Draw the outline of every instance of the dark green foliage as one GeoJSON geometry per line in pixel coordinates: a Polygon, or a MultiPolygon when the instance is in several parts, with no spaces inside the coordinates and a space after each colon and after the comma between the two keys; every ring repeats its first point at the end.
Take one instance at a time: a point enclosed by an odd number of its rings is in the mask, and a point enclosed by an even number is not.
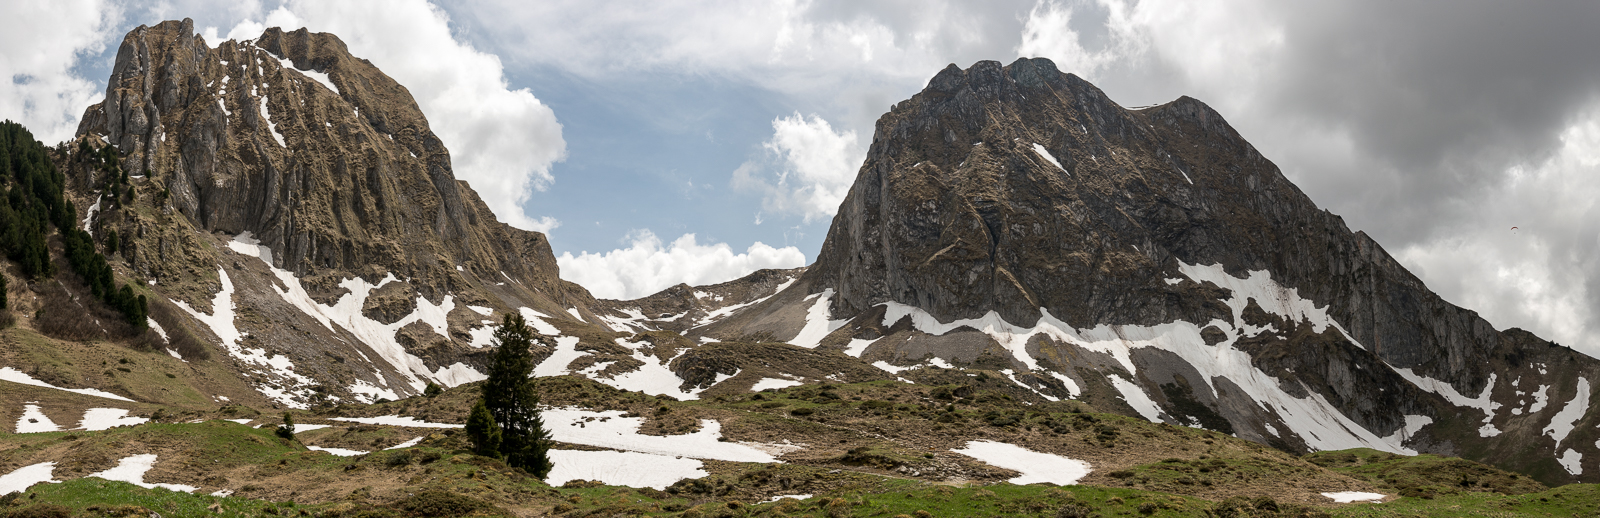
{"type": "Polygon", "coordinates": [[[497,348],[489,368],[488,378],[482,387],[483,403],[501,429],[502,439],[499,450],[508,465],[523,469],[542,481],[549,472],[552,466],[547,454],[551,444],[549,432],[545,430],[538,408],[539,398],[531,375],[534,365],[531,349],[535,336],[519,314],[508,314],[494,334],[497,348]]]}
{"type": "Polygon", "coordinates": [[[56,170],[44,145],[34,140],[33,135],[20,125],[8,120],[0,124],[0,183],[4,188],[4,196],[0,196],[0,248],[8,258],[18,263],[24,275],[30,278],[47,277],[53,273],[46,241],[51,225],[64,228],[70,227],[76,215],[62,194],[65,176],[56,170]]]}
{"type": "Polygon", "coordinates": [[[499,448],[502,441],[502,431],[485,405],[484,401],[481,397],[473,407],[466,425],[465,430],[476,454],[491,457],[499,457],[499,448]]]}
{"type": "Polygon", "coordinates": [[[107,254],[117,254],[119,247],[118,235],[115,229],[109,230],[106,238],[105,247],[107,254]]]}
{"type": "Polygon", "coordinates": [[[423,393],[427,397],[431,398],[437,396],[442,393],[443,389],[438,385],[430,381],[427,385],[423,393]]]}
{"type": "Polygon", "coordinates": [[[71,509],[63,506],[49,503],[42,503],[31,506],[5,512],[4,516],[7,518],[68,518],[73,515],[71,509]]]}
{"type": "Polygon", "coordinates": [[[8,280],[5,276],[0,276],[0,309],[9,309],[9,297],[8,290],[9,292],[8,280]]]}
{"type": "Polygon", "coordinates": [[[275,429],[275,435],[286,440],[295,440],[295,435],[294,431],[295,425],[292,416],[288,411],[283,414],[283,424],[275,429]]]}

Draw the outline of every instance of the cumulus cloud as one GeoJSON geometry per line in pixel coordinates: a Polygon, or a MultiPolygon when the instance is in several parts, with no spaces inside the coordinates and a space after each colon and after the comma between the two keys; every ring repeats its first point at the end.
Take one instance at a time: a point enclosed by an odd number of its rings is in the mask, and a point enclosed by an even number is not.
{"type": "Polygon", "coordinates": [[[1022,29],[1022,42],[1015,48],[1016,55],[1024,57],[1045,57],[1055,62],[1058,69],[1075,73],[1090,80],[1095,79],[1097,70],[1109,64],[1118,57],[1114,49],[1090,50],[1085,48],[1081,36],[1072,26],[1073,8],[1053,1],[1045,2],[1041,1],[1029,12],[1022,29]]]}
{"type": "Polygon", "coordinates": [[[104,95],[102,87],[74,72],[73,67],[82,56],[102,53],[115,35],[115,26],[121,15],[117,7],[100,0],[65,0],[45,2],[20,2],[8,5],[5,16],[0,16],[0,117],[18,122],[29,128],[40,142],[51,144],[71,138],[85,107],[101,100],[104,95]]]}
{"type": "Polygon", "coordinates": [[[429,120],[431,127],[450,150],[456,177],[468,181],[500,219],[520,229],[553,229],[552,218],[535,219],[522,210],[533,189],[545,190],[554,180],[549,168],[565,157],[566,145],[554,112],[525,88],[510,88],[500,58],[461,41],[452,34],[450,17],[441,9],[423,0],[344,2],[293,0],[265,15],[264,21],[244,20],[229,31],[228,38],[256,37],[263,28],[277,26],[289,31],[300,27],[337,34],[356,56],[368,59],[408,88],[429,120]]]}
{"type": "Polygon", "coordinates": [[[802,216],[806,222],[833,216],[848,192],[865,157],[865,150],[853,130],[836,131],[827,121],[815,115],[807,117],[797,112],[791,116],[775,118],[772,122],[774,133],[763,145],[772,160],[767,161],[776,172],[771,172],[759,161],[744,162],[734,173],[732,182],[735,188],[762,192],[764,196],[764,211],[776,213],[790,213],[802,216]]]}
{"type": "Polygon", "coordinates": [[[557,259],[561,278],[583,285],[596,297],[623,300],[643,297],[680,283],[703,285],[729,281],[764,268],[796,268],[805,264],[805,256],[794,246],[776,248],[757,241],[744,252],[736,255],[726,243],[698,244],[694,234],[685,234],[667,245],[648,229],[631,233],[632,246],[603,253],[562,254],[557,259]]]}

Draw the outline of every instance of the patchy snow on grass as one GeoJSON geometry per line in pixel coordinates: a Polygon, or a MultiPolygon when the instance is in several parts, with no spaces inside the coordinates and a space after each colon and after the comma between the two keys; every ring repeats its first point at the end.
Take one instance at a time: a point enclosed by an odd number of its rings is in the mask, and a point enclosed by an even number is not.
{"type": "Polygon", "coordinates": [[[755,383],[750,390],[753,392],[759,392],[768,389],[781,389],[789,387],[798,386],[804,384],[801,381],[776,378],[763,378],[755,383]]]}
{"type": "Polygon", "coordinates": [[[478,348],[483,348],[493,345],[493,335],[498,326],[485,325],[483,326],[469,329],[468,333],[470,337],[469,347],[478,348]]]}
{"type": "Polygon", "coordinates": [[[353,384],[347,387],[347,389],[365,403],[372,403],[380,399],[387,399],[391,401],[396,401],[403,398],[396,393],[389,389],[376,386],[364,380],[357,379],[353,384]]]}
{"type": "Polygon", "coordinates": [[[192,486],[178,484],[148,483],[143,480],[145,473],[149,471],[157,460],[157,454],[140,454],[121,459],[116,467],[86,476],[100,478],[107,480],[126,482],[148,489],[162,488],[174,491],[192,492],[199,488],[192,486]]]}
{"type": "Polygon", "coordinates": [[[249,418],[240,418],[238,419],[225,419],[225,421],[233,422],[239,424],[243,425],[247,425],[255,419],[249,418]]]}
{"type": "Polygon", "coordinates": [[[805,325],[802,329],[789,343],[796,346],[811,349],[816,348],[824,337],[848,323],[849,319],[831,320],[831,299],[835,292],[831,287],[818,294],[808,295],[807,300],[815,297],[816,301],[808,311],[805,325]]]}
{"type": "Polygon", "coordinates": [[[1347,491],[1345,492],[1329,492],[1321,493],[1322,496],[1329,498],[1338,503],[1349,503],[1363,501],[1377,501],[1387,497],[1385,495],[1376,493],[1347,491]]]}
{"type": "Polygon", "coordinates": [[[1588,410],[1589,404],[1590,386],[1585,378],[1579,377],[1578,379],[1575,397],[1555,415],[1543,430],[1543,434],[1551,436],[1560,445],[1570,433],[1578,422],[1588,410]]]}
{"type": "Polygon", "coordinates": [[[991,465],[1020,472],[1020,476],[1007,480],[1011,484],[1023,485],[1042,482],[1058,485],[1072,485],[1090,473],[1092,467],[1087,462],[1051,454],[1032,451],[1022,447],[1006,443],[983,440],[979,441],[969,441],[964,449],[951,449],[952,452],[974,458],[991,465]]]}
{"type": "Polygon", "coordinates": [[[1044,393],[1037,388],[1024,383],[1015,376],[1015,372],[1011,369],[1004,369],[999,371],[1006,376],[1015,384],[1035,393],[1047,400],[1053,402],[1059,401],[1059,398],[1044,393]]]}
{"type": "Polygon", "coordinates": [[[43,413],[38,405],[32,404],[26,404],[24,409],[16,424],[15,433],[31,433],[60,431],[62,429],[57,425],[43,413]]]}
{"type": "Polygon", "coordinates": [[[1056,378],[1062,382],[1067,389],[1070,395],[1075,398],[1080,396],[1082,392],[1077,383],[1071,378],[1059,372],[1048,372],[1051,376],[1056,378]]]}
{"type": "Polygon", "coordinates": [[[407,448],[415,446],[425,437],[419,436],[384,449],[385,450],[393,450],[407,448]]]}
{"type": "Polygon", "coordinates": [[[89,431],[99,431],[122,426],[134,426],[150,421],[146,418],[133,416],[128,416],[130,410],[114,408],[90,408],[84,414],[77,429],[89,431]]]}
{"type": "Polygon", "coordinates": [[[371,452],[331,447],[309,446],[308,444],[307,448],[311,450],[325,452],[335,456],[346,457],[350,457],[364,455],[371,452]]]}
{"type": "Polygon", "coordinates": [[[409,416],[388,415],[379,417],[363,418],[337,417],[329,420],[360,423],[364,424],[396,426],[418,428],[464,428],[465,425],[425,422],[409,416]]]}
{"type": "Polygon", "coordinates": [[[492,313],[492,309],[487,307],[479,306],[475,306],[469,305],[465,307],[469,308],[468,309],[478,313],[483,316],[487,316],[492,313]]]}
{"type": "Polygon", "coordinates": [[[129,402],[134,402],[130,399],[111,393],[91,388],[79,389],[71,389],[58,387],[48,383],[34,379],[33,377],[19,370],[9,367],[0,367],[0,380],[27,385],[58,390],[92,396],[129,402]]]}
{"type": "Polygon", "coordinates": [[[872,363],[872,366],[893,374],[897,374],[902,371],[914,369],[917,366],[904,367],[892,365],[886,361],[880,360],[872,363]]]}
{"type": "Polygon", "coordinates": [[[15,492],[22,492],[39,483],[59,483],[59,481],[52,480],[53,470],[57,462],[46,462],[22,467],[0,477],[0,496],[15,492]]]}
{"type": "MultiPolygon", "coordinates": [[[[666,395],[681,400],[692,400],[699,399],[698,395],[705,388],[692,388],[686,391],[681,388],[685,381],[668,367],[671,360],[645,354],[640,343],[634,343],[618,337],[616,343],[632,351],[631,357],[642,364],[636,370],[615,375],[609,378],[601,377],[591,372],[584,373],[593,380],[625,391],[638,391],[653,395],[666,395]]],[[[712,386],[732,376],[719,373],[712,386]]]]}
{"type": "Polygon", "coordinates": [[[1043,146],[1037,143],[1033,143],[1032,148],[1038,155],[1046,160],[1057,168],[1065,172],[1067,171],[1061,165],[1058,160],[1043,146]]]}
{"type": "Polygon", "coordinates": [[[682,479],[699,479],[710,474],[703,469],[703,462],[695,459],[637,452],[562,450],[551,449],[548,453],[554,466],[545,481],[552,486],[558,486],[572,480],[592,480],[611,485],[640,488],[647,487],[661,490],[682,479]]]}
{"type": "Polygon", "coordinates": [[[296,423],[293,432],[297,434],[331,427],[331,425],[323,424],[306,424],[296,423]]]}
{"type": "Polygon", "coordinates": [[[777,495],[759,503],[773,503],[783,499],[787,499],[804,500],[812,498],[814,494],[793,494],[789,495],[777,495]]]}
{"type": "MultiPolygon", "coordinates": [[[[736,304],[709,311],[705,316],[700,319],[694,327],[702,327],[716,322],[740,309],[758,304],[765,301],[782,292],[795,283],[799,277],[793,277],[788,280],[778,285],[772,293],[764,297],[740,304],[736,304]]],[[[723,297],[719,295],[714,300],[721,301],[723,297]]]]}
{"type": "Polygon", "coordinates": [[[666,436],[643,435],[638,432],[645,419],[638,417],[622,417],[624,411],[593,411],[568,407],[543,410],[542,416],[555,441],[651,454],[736,462],[779,463],[776,457],[760,449],[739,443],[721,441],[720,422],[706,419],[700,421],[700,430],[690,434],[666,436]]]}
{"type": "MultiPolygon", "coordinates": [[[[169,337],[165,331],[160,325],[159,323],[152,318],[147,317],[147,326],[158,334],[164,343],[170,343],[169,337]]],[[[173,354],[181,360],[181,356],[177,356],[175,353],[173,354]]]]}

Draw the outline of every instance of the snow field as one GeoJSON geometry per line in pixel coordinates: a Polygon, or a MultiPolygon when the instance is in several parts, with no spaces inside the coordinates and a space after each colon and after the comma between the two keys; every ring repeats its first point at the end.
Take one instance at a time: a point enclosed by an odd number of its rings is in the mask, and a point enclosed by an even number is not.
{"type": "Polygon", "coordinates": [[[802,385],[803,381],[775,378],[764,378],[752,385],[751,392],[759,392],[768,389],[780,389],[789,387],[802,385]]]}
{"type": "Polygon", "coordinates": [[[1066,173],[1066,171],[1055,157],[1043,146],[1037,143],[1032,143],[1032,149],[1042,158],[1043,158],[1056,167],[1066,173]]]}
{"type": "Polygon", "coordinates": [[[10,367],[0,367],[0,380],[21,384],[70,392],[85,395],[130,402],[134,400],[111,393],[95,389],[71,389],[63,388],[38,380],[23,372],[10,367]]]}
{"type": "Polygon", "coordinates": [[[149,419],[141,417],[129,416],[129,410],[113,408],[91,408],[86,411],[80,421],[78,429],[89,431],[99,431],[122,426],[135,426],[149,421],[149,419]]]}
{"type": "Polygon", "coordinates": [[[1023,485],[1042,482],[1059,485],[1072,485],[1092,471],[1089,463],[1052,454],[1037,452],[1011,444],[985,440],[967,442],[966,448],[949,450],[955,453],[974,458],[991,465],[1020,472],[1020,476],[1008,480],[1011,484],[1023,485]]]}
{"type": "Polygon", "coordinates": [[[52,480],[53,470],[56,464],[55,462],[46,462],[18,468],[7,474],[0,477],[0,496],[14,492],[21,492],[36,484],[43,483],[58,483],[59,481],[52,480]]]}
{"type": "Polygon", "coordinates": [[[369,418],[354,418],[342,417],[330,418],[330,420],[337,421],[352,422],[364,424],[396,426],[418,428],[464,428],[464,425],[424,422],[409,416],[389,415],[369,418]]]}
{"type": "Polygon", "coordinates": [[[336,456],[349,457],[364,455],[371,452],[328,447],[310,446],[308,444],[307,448],[316,451],[322,451],[336,456]]]}
{"type": "Polygon", "coordinates": [[[1376,493],[1362,492],[1329,492],[1321,493],[1321,495],[1331,499],[1338,503],[1349,503],[1363,501],[1377,501],[1387,497],[1385,495],[1376,493]]]}
{"type": "MultiPolygon", "coordinates": [[[[802,329],[789,343],[796,346],[811,349],[816,348],[824,337],[846,324],[850,319],[836,320],[830,320],[831,312],[831,298],[834,294],[834,290],[829,288],[818,294],[809,295],[806,300],[817,298],[808,311],[805,325],[802,329]]],[[[851,356],[859,357],[860,351],[851,356]]],[[[865,349],[864,344],[861,349],[865,349]]]]}
{"type": "Polygon", "coordinates": [[[57,425],[44,414],[43,414],[38,405],[32,404],[26,404],[22,414],[18,419],[15,429],[15,433],[31,433],[60,431],[62,429],[57,425]]]}
{"type": "Polygon", "coordinates": [[[720,422],[713,420],[701,420],[701,430],[691,434],[668,436],[643,435],[638,433],[644,418],[622,417],[624,411],[592,411],[568,407],[543,410],[542,416],[555,441],[649,454],[725,461],[771,463],[780,462],[776,457],[760,449],[744,444],[720,441],[720,422]]]}
{"type": "Polygon", "coordinates": [[[552,449],[548,453],[554,467],[545,481],[552,486],[558,486],[572,480],[596,480],[606,484],[640,488],[647,487],[661,490],[682,479],[702,478],[710,474],[702,469],[704,463],[694,459],[636,452],[561,450],[552,449]]]}
{"type": "MultiPolygon", "coordinates": [[[[1543,429],[1542,433],[1551,436],[1560,445],[1587,411],[1589,406],[1590,385],[1585,378],[1579,377],[1577,382],[1576,395],[1553,417],[1548,425],[1543,429]]],[[[1578,453],[1571,450],[1567,450],[1569,455],[1578,453]]],[[[1572,464],[1576,466],[1575,459],[1572,464]]],[[[1572,467],[1567,470],[1572,472],[1572,467]]]]}
{"type": "Polygon", "coordinates": [[[106,480],[127,482],[147,489],[151,489],[159,487],[173,491],[194,492],[198,487],[178,484],[148,483],[143,480],[144,476],[153,466],[157,459],[157,454],[140,454],[121,459],[116,467],[86,476],[101,478],[106,480]]]}

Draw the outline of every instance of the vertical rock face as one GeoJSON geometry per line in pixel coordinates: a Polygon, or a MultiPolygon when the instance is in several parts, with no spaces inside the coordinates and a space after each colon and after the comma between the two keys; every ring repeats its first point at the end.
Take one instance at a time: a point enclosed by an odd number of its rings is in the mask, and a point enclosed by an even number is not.
{"type": "Polygon", "coordinates": [[[506,275],[547,296],[561,294],[554,258],[541,234],[514,229],[498,222],[468,187],[454,179],[449,154],[406,89],[366,61],[352,56],[336,35],[269,29],[256,40],[222,42],[214,49],[193,32],[192,22],[168,22],[130,32],[120,47],[105,101],[88,109],[78,133],[102,135],[126,155],[130,175],[146,175],[170,192],[172,206],[205,231],[235,234],[250,232],[273,251],[273,265],[302,276],[324,270],[357,271],[374,264],[409,280],[432,300],[458,287],[456,264],[486,279],[506,275]]]}
{"type": "Polygon", "coordinates": [[[532,311],[562,316],[595,302],[583,288],[559,280],[556,263],[545,235],[501,224],[469,185],[454,178],[450,155],[406,89],[365,59],[356,58],[335,35],[271,28],[254,40],[207,43],[186,19],[133,30],[121,42],[104,101],[88,108],[77,131],[81,139],[115,145],[131,178],[126,191],[114,187],[97,168],[74,168],[69,185],[88,229],[102,237],[114,231],[124,238],[115,266],[125,281],[184,304],[194,317],[189,327],[226,350],[239,371],[276,402],[304,407],[312,397],[369,399],[410,395],[431,381],[452,385],[476,379],[485,360],[489,324],[506,312],[532,311]]]}

